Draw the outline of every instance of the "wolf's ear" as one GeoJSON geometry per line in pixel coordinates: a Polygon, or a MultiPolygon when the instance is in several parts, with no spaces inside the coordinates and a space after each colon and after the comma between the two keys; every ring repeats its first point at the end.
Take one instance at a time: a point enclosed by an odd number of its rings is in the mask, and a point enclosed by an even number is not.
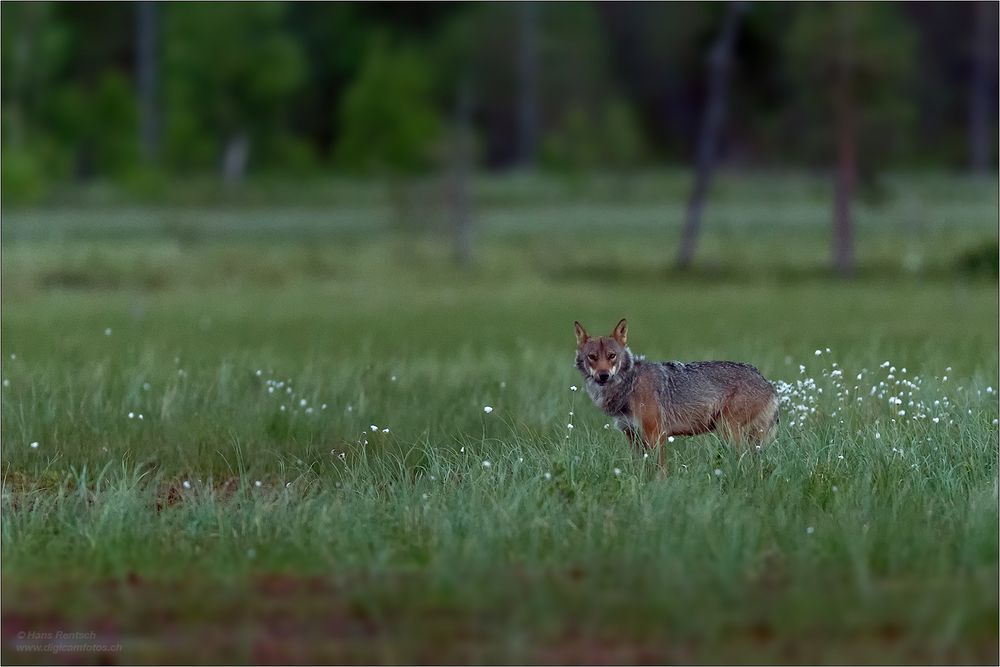
{"type": "Polygon", "coordinates": [[[589,339],[589,335],[581,324],[577,320],[574,323],[576,339],[578,347],[583,345],[589,339]]]}
{"type": "Polygon", "coordinates": [[[627,341],[627,334],[628,332],[626,319],[622,318],[618,323],[612,333],[612,337],[622,345],[626,345],[627,341]]]}

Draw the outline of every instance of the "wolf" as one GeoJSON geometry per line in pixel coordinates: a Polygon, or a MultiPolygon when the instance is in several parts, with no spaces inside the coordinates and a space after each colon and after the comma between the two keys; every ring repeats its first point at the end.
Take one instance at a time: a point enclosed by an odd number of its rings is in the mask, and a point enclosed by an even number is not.
{"type": "Polygon", "coordinates": [[[664,441],[670,436],[688,436],[715,432],[737,445],[750,444],[760,446],[774,440],[779,424],[778,398],[774,387],[756,368],[748,364],[729,361],[705,361],[685,363],[676,361],[650,362],[633,354],[627,345],[628,327],[623,318],[608,336],[591,337],[578,321],[574,322],[577,345],[575,364],[584,378],[587,392],[596,405],[612,418],[616,426],[637,450],[659,448],[659,463],[663,466],[665,453],[664,441]]]}

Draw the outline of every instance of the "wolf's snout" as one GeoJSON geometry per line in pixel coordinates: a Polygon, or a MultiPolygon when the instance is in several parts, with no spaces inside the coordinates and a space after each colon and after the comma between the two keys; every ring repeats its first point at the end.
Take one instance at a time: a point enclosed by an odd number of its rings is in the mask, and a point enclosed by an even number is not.
{"type": "Polygon", "coordinates": [[[610,378],[610,373],[606,372],[600,372],[596,375],[596,379],[599,384],[605,384],[610,378]]]}

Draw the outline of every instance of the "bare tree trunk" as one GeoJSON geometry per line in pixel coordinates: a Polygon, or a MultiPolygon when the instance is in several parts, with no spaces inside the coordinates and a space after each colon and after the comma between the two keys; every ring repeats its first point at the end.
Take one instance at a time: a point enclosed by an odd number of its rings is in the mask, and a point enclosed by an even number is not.
{"type": "Polygon", "coordinates": [[[991,147],[989,126],[990,120],[990,79],[988,71],[988,60],[991,56],[990,25],[996,26],[996,18],[991,19],[991,2],[975,2],[974,7],[974,33],[972,51],[972,76],[971,80],[968,135],[970,167],[976,173],[985,173],[990,169],[991,147]]]}
{"type": "Polygon", "coordinates": [[[677,258],[677,267],[681,269],[689,268],[693,261],[706,197],[716,162],[719,132],[726,113],[729,76],[739,23],[748,6],[746,2],[730,2],[718,37],[709,54],[707,65],[708,90],[703,124],[701,130],[696,156],[696,165],[693,186],[687,209],[685,222],[677,258]]]}
{"type": "Polygon", "coordinates": [[[240,132],[230,136],[225,146],[222,165],[223,181],[228,187],[240,184],[244,179],[249,152],[249,139],[245,133],[240,132]]]}
{"type": "Polygon", "coordinates": [[[153,0],[143,0],[137,3],[136,29],[137,45],[137,87],[139,100],[140,122],[140,153],[145,163],[151,164],[157,161],[159,142],[159,127],[157,97],[157,54],[158,8],[153,0]]]}
{"type": "Polygon", "coordinates": [[[853,90],[853,66],[851,50],[853,37],[852,13],[849,8],[837,18],[842,22],[840,44],[835,46],[840,52],[837,58],[834,85],[835,104],[836,161],[834,181],[833,242],[834,265],[837,273],[843,277],[850,277],[855,271],[854,233],[853,226],[852,205],[857,179],[857,136],[856,109],[853,90]]]}
{"type": "Polygon", "coordinates": [[[519,3],[519,24],[518,65],[519,83],[518,112],[519,152],[518,159],[522,167],[532,169],[536,166],[539,123],[538,81],[539,66],[538,61],[538,35],[539,9],[535,0],[525,0],[519,3]]]}
{"type": "Polygon", "coordinates": [[[470,200],[470,179],[472,168],[472,149],[471,120],[472,96],[468,81],[461,83],[457,96],[454,123],[454,138],[452,152],[451,186],[450,191],[454,224],[455,257],[458,264],[463,267],[471,267],[473,260],[473,224],[470,200]]]}

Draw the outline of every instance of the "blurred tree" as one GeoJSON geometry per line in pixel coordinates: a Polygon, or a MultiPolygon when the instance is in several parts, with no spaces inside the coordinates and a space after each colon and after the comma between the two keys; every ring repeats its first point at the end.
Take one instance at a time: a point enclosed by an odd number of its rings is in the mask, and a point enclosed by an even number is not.
{"type": "Polygon", "coordinates": [[[356,169],[386,173],[414,173],[428,166],[431,155],[430,148],[440,128],[440,116],[433,103],[430,70],[417,53],[403,49],[390,49],[383,39],[376,39],[370,47],[362,69],[346,91],[340,111],[341,135],[337,153],[343,165],[356,169]]]}
{"type": "Polygon", "coordinates": [[[62,144],[75,147],[77,177],[85,179],[97,175],[104,175],[119,178],[123,178],[136,163],[138,156],[137,136],[138,120],[134,92],[128,80],[120,71],[108,70],[93,84],[71,83],[58,87],[51,96],[51,109],[48,115],[48,128],[62,144]]]}
{"type": "Polygon", "coordinates": [[[677,267],[683,269],[689,268],[693,261],[705,200],[717,157],[719,137],[727,106],[729,75],[736,44],[737,32],[741,19],[747,8],[747,3],[735,1],[728,3],[719,36],[708,54],[707,63],[708,95],[705,105],[695,164],[694,182],[688,204],[685,224],[677,258],[677,267]]]}
{"type": "Polygon", "coordinates": [[[912,117],[912,103],[907,94],[914,43],[909,26],[901,18],[895,5],[840,2],[826,3],[804,3],[798,6],[794,23],[787,39],[789,67],[799,89],[797,112],[806,116],[810,128],[832,127],[832,133],[812,131],[805,136],[816,136],[821,154],[834,154],[833,259],[837,273],[847,277],[855,271],[855,261],[852,204],[860,180],[871,182],[906,135],[905,127],[912,117]]]}
{"type": "Polygon", "coordinates": [[[140,112],[140,126],[139,141],[143,159],[148,165],[156,162],[159,148],[158,65],[158,55],[159,9],[153,0],[141,0],[135,3],[136,11],[136,47],[137,60],[136,65],[137,77],[138,105],[140,112]]]}
{"type": "Polygon", "coordinates": [[[642,132],[633,108],[622,96],[611,95],[594,105],[577,100],[567,107],[562,122],[547,134],[543,149],[543,162],[546,167],[562,173],[567,177],[572,188],[579,193],[588,189],[588,178],[596,173],[609,172],[614,175],[620,197],[627,195],[630,179],[644,157],[642,132]]]}
{"type": "Polygon", "coordinates": [[[179,166],[199,166],[221,162],[224,181],[235,184],[243,178],[251,151],[260,148],[265,154],[284,133],[293,98],[304,80],[305,63],[297,41],[285,23],[285,5],[267,2],[251,3],[180,3],[167,5],[164,67],[167,107],[167,128],[172,162],[179,166]]]}
{"type": "Polygon", "coordinates": [[[519,31],[517,47],[518,65],[518,105],[519,161],[522,167],[533,169],[536,163],[539,128],[539,105],[538,92],[539,70],[538,46],[539,20],[539,5],[533,0],[524,0],[515,4],[519,13],[519,31]]]}
{"type": "Polygon", "coordinates": [[[44,117],[48,106],[46,97],[67,57],[70,41],[69,29],[54,14],[54,6],[46,3],[5,3],[0,5],[1,55],[0,98],[3,158],[0,162],[3,197],[8,202],[33,201],[43,196],[47,186],[63,169],[65,152],[39,119],[44,117]]]}
{"type": "Polygon", "coordinates": [[[360,72],[345,92],[339,112],[341,129],[337,152],[340,163],[349,169],[378,176],[385,179],[398,214],[404,219],[406,214],[407,180],[431,166],[434,146],[439,139],[443,123],[439,112],[434,103],[431,71],[424,59],[412,49],[390,48],[382,36],[372,41],[360,72]]]}
{"type": "Polygon", "coordinates": [[[970,55],[972,74],[970,82],[969,123],[968,134],[970,166],[975,173],[986,173],[991,166],[994,141],[991,142],[990,119],[996,120],[995,108],[990,100],[996,101],[995,89],[996,79],[995,72],[991,78],[990,69],[995,70],[995,62],[997,55],[997,45],[995,37],[997,22],[997,2],[977,2],[973,4],[974,11],[974,33],[970,55]]]}
{"type": "Polygon", "coordinates": [[[450,188],[451,208],[454,221],[454,241],[456,262],[463,267],[470,267],[473,262],[474,227],[471,206],[470,182],[473,171],[474,154],[474,139],[471,120],[472,108],[472,94],[470,81],[466,80],[459,83],[451,132],[451,179],[450,188]]]}

